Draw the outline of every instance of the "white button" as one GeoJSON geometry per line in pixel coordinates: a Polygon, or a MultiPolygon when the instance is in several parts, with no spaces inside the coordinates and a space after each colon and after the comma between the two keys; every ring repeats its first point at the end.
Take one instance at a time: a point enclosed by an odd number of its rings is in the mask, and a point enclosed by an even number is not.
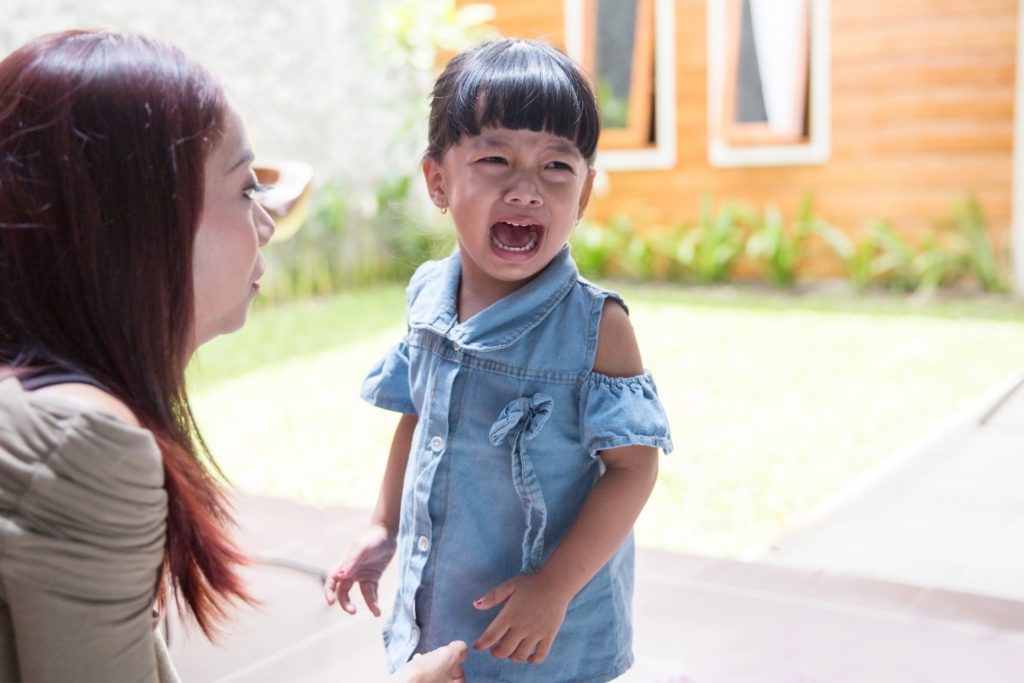
{"type": "Polygon", "coordinates": [[[429,547],[429,539],[425,536],[420,536],[418,540],[418,544],[417,545],[419,550],[423,552],[427,551],[429,547]]]}
{"type": "Polygon", "coordinates": [[[430,439],[429,446],[433,452],[439,452],[443,449],[444,443],[443,439],[439,436],[435,436],[430,439]]]}

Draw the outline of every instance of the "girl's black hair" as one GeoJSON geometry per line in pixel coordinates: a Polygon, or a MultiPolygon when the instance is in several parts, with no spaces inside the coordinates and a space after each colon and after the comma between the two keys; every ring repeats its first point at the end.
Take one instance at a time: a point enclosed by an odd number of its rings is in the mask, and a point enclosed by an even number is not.
{"type": "Polygon", "coordinates": [[[433,89],[429,125],[427,157],[439,161],[445,152],[465,135],[478,135],[484,127],[545,131],[573,142],[589,165],[593,163],[600,131],[599,113],[593,89],[579,67],[561,51],[547,43],[531,40],[501,39],[485,43],[454,56],[438,78],[433,89]]]}

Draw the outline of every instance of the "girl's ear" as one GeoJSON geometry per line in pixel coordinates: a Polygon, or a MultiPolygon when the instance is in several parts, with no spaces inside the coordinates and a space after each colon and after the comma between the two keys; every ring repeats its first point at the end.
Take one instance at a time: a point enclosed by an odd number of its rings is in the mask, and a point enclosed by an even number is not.
{"type": "Polygon", "coordinates": [[[446,209],[448,206],[448,202],[443,174],[439,163],[428,157],[422,161],[421,167],[431,201],[440,209],[446,209]]]}
{"type": "Polygon", "coordinates": [[[588,205],[591,194],[596,173],[593,169],[588,169],[587,177],[585,178],[584,185],[581,191],[577,218],[578,221],[582,217],[588,205]]]}

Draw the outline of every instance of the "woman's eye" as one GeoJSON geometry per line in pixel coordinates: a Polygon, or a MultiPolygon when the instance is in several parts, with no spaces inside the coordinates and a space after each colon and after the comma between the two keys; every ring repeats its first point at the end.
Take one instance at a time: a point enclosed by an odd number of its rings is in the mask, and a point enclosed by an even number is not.
{"type": "Polygon", "coordinates": [[[273,186],[256,182],[244,189],[243,194],[248,200],[253,200],[273,189],[273,186]]]}
{"type": "Polygon", "coordinates": [[[507,165],[507,160],[501,157],[495,156],[490,156],[481,159],[480,161],[484,163],[507,165]]]}
{"type": "Polygon", "coordinates": [[[547,168],[555,170],[572,170],[572,166],[566,162],[558,161],[553,161],[548,163],[547,168]]]}

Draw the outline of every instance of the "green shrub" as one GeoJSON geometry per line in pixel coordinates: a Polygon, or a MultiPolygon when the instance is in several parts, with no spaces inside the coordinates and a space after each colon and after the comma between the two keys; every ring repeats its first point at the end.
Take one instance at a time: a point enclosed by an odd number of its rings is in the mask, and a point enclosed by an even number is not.
{"type": "Polygon", "coordinates": [[[702,198],[698,223],[683,233],[676,252],[676,258],[685,271],[692,274],[700,281],[706,283],[723,283],[732,279],[735,264],[744,251],[746,226],[755,223],[755,214],[747,205],[726,201],[715,211],[708,196],[702,198]]]}
{"type": "Polygon", "coordinates": [[[792,226],[787,228],[780,212],[775,206],[769,206],[758,220],[747,241],[746,254],[765,269],[772,282],[781,287],[788,288],[794,284],[798,270],[805,256],[808,236],[834,230],[814,215],[813,198],[807,194],[801,201],[797,214],[792,226]]]}
{"type": "Polygon", "coordinates": [[[1009,287],[1007,280],[1003,274],[1002,265],[977,199],[972,195],[968,195],[966,199],[953,205],[951,209],[951,219],[940,225],[951,226],[963,239],[961,259],[964,270],[976,279],[985,291],[996,292],[1006,291],[1009,287]]]}
{"type": "MultiPolygon", "coordinates": [[[[811,236],[817,236],[838,255],[856,292],[877,286],[900,292],[933,291],[972,276],[986,291],[1006,291],[1007,283],[978,204],[973,197],[953,206],[950,218],[941,222],[917,244],[906,238],[885,220],[871,219],[863,236],[855,240],[816,215],[810,195],[803,198],[792,222],[788,226],[777,208],[771,205],[760,213],[742,202],[726,201],[716,207],[706,195],[701,201],[699,221],[693,225],[649,227],[641,232],[632,218],[618,214],[604,226],[584,220],[569,239],[580,272],[588,278],[625,278],[641,281],[720,283],[731,281],[736,263],[744,254],[777,286],[787,288],[795,283],[811,236]]],[[[450,222],[412,192],[416,179],[410,175],[383,180],[374,193],[348,194],[335,183],[318,188],[308,223],[290,241],[268,247],[269,274],[264,282],[265,300],[275,302],[330,293],[383,280],[404,281],[421,262],[447,256],[456,244],[450,222]]]]}

